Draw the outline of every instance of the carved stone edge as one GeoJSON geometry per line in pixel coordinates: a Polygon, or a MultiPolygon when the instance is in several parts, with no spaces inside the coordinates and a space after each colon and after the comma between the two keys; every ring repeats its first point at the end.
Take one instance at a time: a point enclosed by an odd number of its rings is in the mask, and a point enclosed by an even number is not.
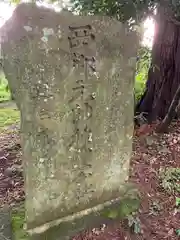
{"type": "Polygon", "coordinates": [[[89,228],[97,227],[100,224],[106,224],[113,220],[111,220],[104,214],[110,210],[116,210],[120,203],[120,198],[114,200],[104,203],[106,204],[101,204],[93,208],[87,210],[87,209],[71,216],[60,219],[52,222],[48,224],[36,228],[31,230],[27,230],[29,237],[30,240],[60,240],[58,239],[65,240],[69,240],[75,235],[89,228]]]}
{"type": "MultiPolygon", "coordinates": [[[[120,205],[123,201],[126,194],[118,198],[111,200],[99,205],[89,209],[84,210],[73,215],[56,220],[33,229],[26,229],[28,233],[30,240],[60,240],[58,239],[65,240],[70,240],[74,236],[86,230],[101,226],[103,224],[108,224],[112,223],[116,220],[122,217],[118,215],[114,218],[109,217],[109,212],[117,212],[117,209],[119,209],[120,205]]],[[[139,193],[137,189],[133,189],[128,193],[127,197],[133,199],[139,199],[139,193]]]]}

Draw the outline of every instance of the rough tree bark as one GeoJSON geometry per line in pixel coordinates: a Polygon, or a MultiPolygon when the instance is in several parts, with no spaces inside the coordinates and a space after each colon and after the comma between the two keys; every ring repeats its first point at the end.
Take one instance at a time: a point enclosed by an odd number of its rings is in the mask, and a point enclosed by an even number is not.
{"type": "Polygon", "coordinates": [[[176,112],[176,108],[178,105],[180,97],[180,84],[176,92],[169,108],[167,113],[165,117],[161,123],[158,127],[157,130],[159,132],[166,132],[168,130],[168,126],[169,126],[172,120],[175,116],[176,112]]]}
{"type": "Polygon", "coordinates": [[[145,93],[140,100],[136,107],[136,112],[140,113],[145,111],[148,115],[148,122],[156,121],[158,119],[164,119],[167,113],[177,89],[180,83],[180,24],[172,20],[172,14],[170,19],[167,15],[167,13],[162,6],[158,8],[158,12],[156,16],[155,29],[154,40],[152,52],[152,61],[151,66],[149,70],[145,93]]]}

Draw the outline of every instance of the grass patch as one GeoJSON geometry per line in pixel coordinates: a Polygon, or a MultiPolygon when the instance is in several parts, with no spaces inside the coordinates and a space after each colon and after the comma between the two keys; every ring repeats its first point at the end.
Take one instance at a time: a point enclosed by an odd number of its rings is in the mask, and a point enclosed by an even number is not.
{"type": "Polygon", "coordinates": [[[171,167],[167,169],[160,169],[160,178],[162,187],[168,192],[171,193],[178,193],[179,195],[180,191],[180,168],[173,168],[171,167]]]}
{"type": "Polygon", "coordinates": [[[12,211],[12,226],[13,230],[14,240],[26,240],[28,239],[28,235],[27,234],[23,228],[23,226],[25,222],[25,211],[24,206],[22,206],[12,211]]]}
{"type": "Polygon", "coordinates": [[[15,123],[18,123],[20,120],[20,114],[18,110],[16,109],[6,108],[2,108],[4,109],[0,109],[0,131],[4,128],[15,123]]]}

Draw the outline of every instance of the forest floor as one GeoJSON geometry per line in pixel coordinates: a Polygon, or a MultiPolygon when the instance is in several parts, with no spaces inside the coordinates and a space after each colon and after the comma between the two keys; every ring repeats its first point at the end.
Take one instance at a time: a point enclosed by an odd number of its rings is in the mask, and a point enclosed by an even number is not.
{"type": "MultiPolygon", "coordinates": [[[[125,226],[122,222],[118,221],[112,225],[106,226],[83,233],[78,236],[74,237],[74,240],[141,240],[176,240],[180,239],[180,120],[171,124],[170,133],[161,135],[153,133],[138,134],[141,136],[134,136],[133,147],[133,152],[131,164],[131,175],[130,180],[137,185],[141,196],[141,205],[139,210],[134,219],[134,230],[140,229],[140,231],[132,231],[132,228],[125,226]]],[[[0,120],[0,206],[7,204],[14,208],[24,201],[24,183],[22,171],[22,155],[19,136],[19,127],[18,123],[13,123],[5,118],[0,120]],[[8,122],[7,127],[2,129],[3,121],[8,122]]],[[[15,212],[14,217],[14,231],[16,231],[16,238],[19,240],[25,240],[26,238],[22,228],[24,220],[24,213],[15,212]]],[[[18,113],[14,110],[13,115],[15,120],[18,113]]],[[[9,109],[3,110],[7,112],[7,116],[9,109]]]]}

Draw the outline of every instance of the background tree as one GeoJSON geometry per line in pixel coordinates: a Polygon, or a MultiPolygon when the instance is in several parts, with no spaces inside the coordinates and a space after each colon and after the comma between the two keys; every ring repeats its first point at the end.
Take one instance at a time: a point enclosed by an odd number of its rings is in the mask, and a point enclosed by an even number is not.
{"type": "Polygon", "coordinates": [[[173,98],[180,82],[180,31],[179,14],[178,10],[180,5],[180,2],[175,0],[169,1],[160,1],[162,0],[151,1],[141,0],[143,1],[129,0],[118,0],[120,1],[112,0],[97,1],[81,0],[71,0],[76,10],[90,14],[103,14],[116,17],[120,22],[129,21],[129,23],[138,24],[148,16],[154,17],[155,21],[155,30],[152,53],[152,61],[149,69],[145,92],[142,96],[136,107],[136,111],[140,113],[145,112],[149,122],[159,119],[163,119],[167,113],[173,98]]]}
{"type": "Polygon", "coordinates": [[[166,5],[164,4],[159,5],[157,9],[157,13],[155,17],[155,31],[153,47],[152,52],[152,61],[151,66],[149,70],[147,82],[145,91],[140,101],[136,107],[137,112],[147,112],[149,121],[151,122],[157,119],[163,119],[167,113],[180,82],[180,61],[179,57],[180,51],[180,31],[178,19],[175,12],[171,6],[166,5]]]}

